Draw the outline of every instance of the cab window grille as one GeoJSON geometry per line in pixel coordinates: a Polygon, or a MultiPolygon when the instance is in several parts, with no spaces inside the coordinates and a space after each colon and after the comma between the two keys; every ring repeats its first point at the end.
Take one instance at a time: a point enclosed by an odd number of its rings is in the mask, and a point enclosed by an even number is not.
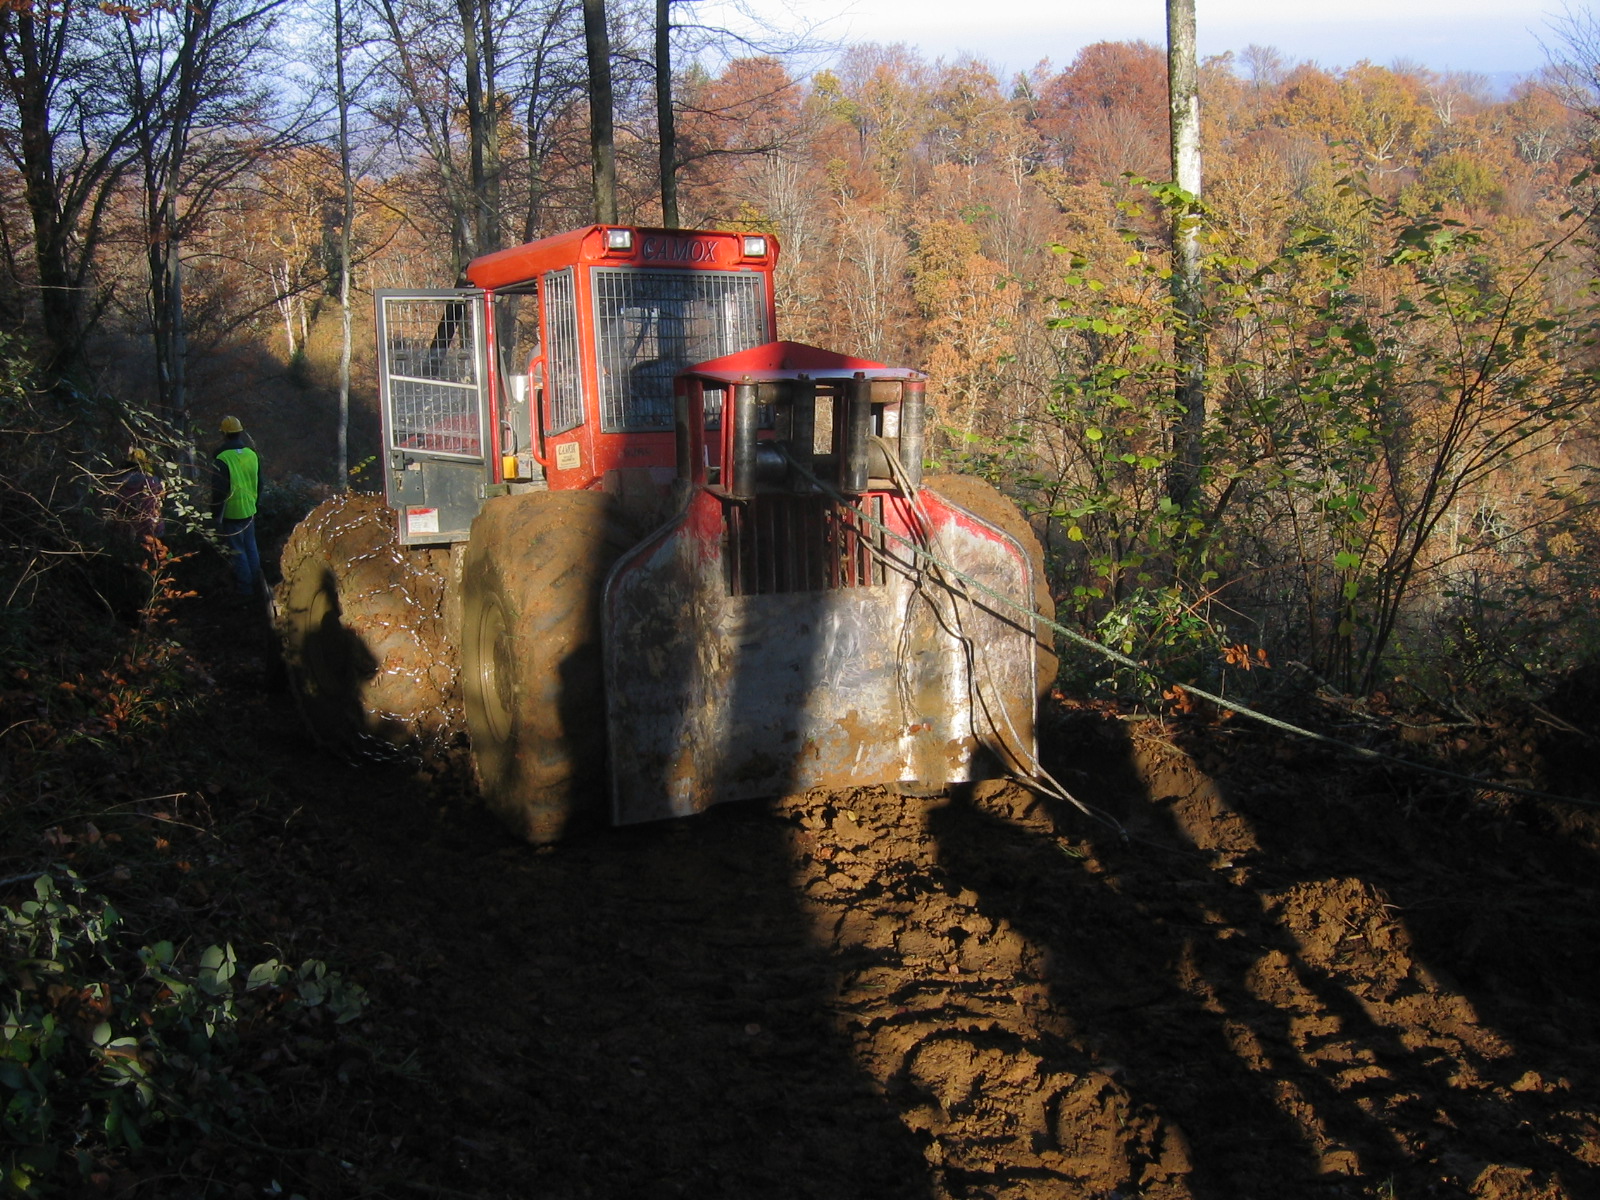
{"type": "Polygon", "coordinates": [[[395,448],[468,458],[481,457],[482,447],[478,405],[479,340],[476,320],[469,304],[459,299],[384,297],[382,305],[383,335],[386,355],[390,437],[395,448]]]}
{"type": "Polygon", "coordinates": [[[603,431],[610,432],[669,430],[673,427],[673,377],[690,365],[767,342],[765,278],[761,273],[594,268],[593,281],[603,431]]]}
{"type": "Polygon", "coordinates": [[[548,376],[547,389],[548,420],[547,434],[561,434],[583,424],[582,388],[573,269],[569,268],[545,274],[543,287],[547,338],[546,359],[548,376]]]}

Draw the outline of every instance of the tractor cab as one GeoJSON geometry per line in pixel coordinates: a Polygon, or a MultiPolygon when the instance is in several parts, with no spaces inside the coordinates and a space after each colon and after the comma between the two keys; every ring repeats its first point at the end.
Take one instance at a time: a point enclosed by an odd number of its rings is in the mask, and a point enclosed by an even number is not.
{"type": "Polygon", "coordinates": [[[1055,668],[1031,614],[1052,612],[1036,539],[1013,505],[982,480],[922,475],[927,381],[920,372],[775,338],[775,240],[766,235],[593,226],[475,259],[462,288],[377,295],[385,497],[335,496],[300,523],[286,548],[279,621],[291,683],[317,735],[362,753],[373,747],[426,757],[465,731],[481,796],[510,827],[534,842],[556,839],[609,791],[616,824],[683,816],[722,802],[813,788],[968,781],[998,762],[1025,771],[1033,760],[1036,688],[1055,668]]]}
{"type": "Polygon", "coordinates": [[[776,338],[773,275],[780,249],[771,235],[595,225],[481,257],[467,266],[467,288],[378,292],[377,311],[385,496],[397,513],[402,545],[439,545],[466,540],[472,521],[489,497],[532,490],[667,488],[677,472],[673,378],[690,365],[752,349],[776,338]]]}

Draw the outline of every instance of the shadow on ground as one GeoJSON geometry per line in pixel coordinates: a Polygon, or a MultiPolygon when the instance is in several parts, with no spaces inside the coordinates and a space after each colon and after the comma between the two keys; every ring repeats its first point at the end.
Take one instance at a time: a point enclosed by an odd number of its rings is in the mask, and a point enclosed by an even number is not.
{"type": "Polygon", "coordinates": [[[289,814],[280,832],[262,839],[261,851],[301,883],[281,919],[291,953],[336,958],[370,990],[370,1011],[329,1052],[350,1057],[336,1072],[348,1093],[314,1098],[290,1123],[321,1133],[305,1182],[323,1196],[359,1185],[395,1195],[441,1187],[481,1197],[761,1197],[914,1198],[931,1196],[921,1144],[858,1066],[829,1016],[838,967],[815,941],[790,886],[783,827],[759,806],[732,806],[698,821],[595,833],[547,851],[514,844],[478,810],[426,802],[405,775],[306,757],[291,715],[276,711],[259,747],[289,814]]]}
{"type": "Polygon", "coordinates": [[[1478,800],[1368,770],[1240,728],[1137,726],[1084,713],[1054,731],[1075,792],[1127,825],[1129,841],[1067,809],[993,792],[935,811],[930,822],[951,887],[973,892],[982,913],[1028,939],[1069,1044],[1098,1057],[1133,1112],[1148,1112],[1182,1130],[1190,1164],[1183,1183],[1197,1196],[1367,1195],[1464,1196],[1509,1200],[1600,1194],[1593,960],[1582,951],[1600,932],[1594,901],[1594,830],[1545,805],[1478,800]]]}

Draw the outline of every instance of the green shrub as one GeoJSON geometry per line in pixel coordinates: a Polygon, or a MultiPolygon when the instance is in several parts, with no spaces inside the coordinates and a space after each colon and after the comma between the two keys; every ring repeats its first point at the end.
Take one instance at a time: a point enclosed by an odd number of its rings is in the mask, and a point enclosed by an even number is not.
{"type": "Polygon", "coordinates": [[[252,1060],[249,1043],[314,1012],[341,1024],[360,1016],[365,993],[313,959],[294,969],[272,958],[245,970],[232,945],[210,946],[191,956],[167,940],[141,945],[122,931],[120,917],[107,899],[89,893],[74,873],[60,868],[35,880],[33,900],[0,909],[0,1081],[8,1096],[0,1121],[0,1167],[9,1190],[27,1195],[57,1194],[106,1163],[156,1157],[168,1160],[187,1153],[191,1142],[239,1123],[263,1088],[242,1064],[252,1060]]]}

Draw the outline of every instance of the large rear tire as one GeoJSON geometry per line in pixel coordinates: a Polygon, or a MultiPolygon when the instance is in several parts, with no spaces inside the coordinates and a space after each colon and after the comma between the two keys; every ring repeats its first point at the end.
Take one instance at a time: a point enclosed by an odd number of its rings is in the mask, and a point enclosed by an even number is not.
{"type": "MultiPolygon", "coordinates": [[[[1044,553],[1036,534],[1016,504],[988,482],[973,476],[943,474],[926,477],[922,485],[1006,533],[1019,543],[1027,555],[1032,569],[1034,611],[1049,620],[1055,620],[1055,607],[1045,569],[1044,553]]],[[[1054,633],[1048,626],[1035,625],[1036,686],[1038,698],[1044,699],[1054,686],[1059,665],[1054,646],[1054,633]]]]}
{"type": "Polygon", "coordinates": [[[462,682],[475,774],[486,805],[513,833],[537,844],[554,842],[580,825],[597,823],[607,809],[606,716],[600,638],[600,608],[604,581],[615,560],[636,540],[607,496],[593,492],[556,492],[490,499],[473,523],[463,570],[462,682]]]}
{"type": "Polygon", "coordinates": [[[399,546],[393,513],[380,496],[349,494],[325,501],[293,530],[281,555],[282,580],[277,589],[277,629],[289,684],[313,737],[326,747],[368,758],[427,758],[461,729],[457,657],[443,620],[447,551],[399,546]]]}

